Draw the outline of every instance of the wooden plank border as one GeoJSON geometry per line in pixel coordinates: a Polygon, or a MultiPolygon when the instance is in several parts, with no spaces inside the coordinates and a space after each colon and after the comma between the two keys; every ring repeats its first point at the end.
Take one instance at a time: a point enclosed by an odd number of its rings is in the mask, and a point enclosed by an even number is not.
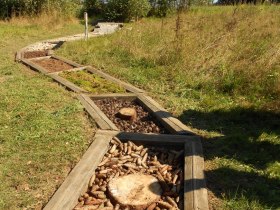
{"type": "Polygon", "coordinates": [[[97,106],[88,96],[84,94],[80,94],[78,97],[79,101],[81,102],[85,109],[88,113],[95,121],[99,128],[106,130],[114,130],[118,131],[119,130],[114,123],[110,121],[110,120],[97,106]]]}
{"type": "Polygon", "coordinates": [[[199,209],[208,210],[208,199],[204,174],[204,162],[200,138],[195,136],[148,134],[142,134],[128,133],[117,131],[98,130],[90,147],[80,161],[65,180],[59,189],[58,189],[44,209],[47,210],[55,209],[60,210],[72,210],[75,206],[80,195],[81,195],[87,190],[88,181],[109,148],[109,143],[113,136],[117,136],[122,141],[130,141],[147,145],[155,145],[162,146],[166,145],[173,146],[179,146],[184,148],[185,152],[184,175],[185,173],[184,192],[184,210],[197,210],[199,209]]]}
{"type": "MultiPolygon", "coordinates": [[[[16,60],[21,62],[28,66],[32,69],[40,72],[44,74],[51,75],[57,74],[64,71],[76,71],[85,70],[89,72],[90,73],[95,74],[109,81],[119,85],[126,89],[126,90],[131,92],[134,93],[144,93],[145,91],[135,87],[132,85],[128,83],[124,82],[105,73],[90,66],[84,66],[70,60],[52,54],[48,56],[27,59],[23,58],[23,54],[24,50],[21,51],[21,50],[16,53],[16,60]],[[34,60],[51,59],[51,58],[59,60],[68,64],[74,67],[74,68],[68,70],[64,70],[55,72],[51,72],[45,68],[33,62],[34,60]]],[[[55,76],[50,76],[56,78],[54,79],[58,82],[63,81],[64,78],[59,78],[59,75],[55,76]]],[[[61,83],[62,85],[69,84],[64,81],[65,82],[61,83]]],[[[75,88],[75,93],[77,89],[78,88],[75,88]]],[[[87,91],[80,91],[83,92],[89,92],[87,91]]],[[[68,88],[71,90],[71,87],[68,88]]],[[[74,85],[69,85],[72,86],[74,85]]]]}
{"type": "Polygon", "coordinates": [[[55,193],[51,199],[48,203],[44,208],[44,210],[72,210],[75,206],[80,195],[86,190],[88,185],[88,181],[101,161],[108,149],[111,138],[111,136],[102,135],[96,134],[92,143],[82,158],[68,176],[63,183],[55,193]]]}
{"type": "Polygon", "coordinates": [[[33,61],[47,59],[49,59],[53,56],[49,55],[47,56],[38,57],[32,58],[28,58],[29,61],[33,61]]]}
{"type": "Polygon", "coordinates": [[[16,52],[15,57],[15,61],[17,62],[21,62],[23,56],[22,55],[22,54],[24,50],[24,48],[16,52]]]}
{"type": "MultiPolygon", "coordinates": [[[[92,101],[91,103],[96,105],[93,101],[96,100],[110,98],[132,100],[134,99],[142,106],[159,121],[159,123],[163,125],[169,132],[173,134],[188,135],[196,135],[190,128],[186,126],[174,117],[157,103],[151,98],[143,94],[108,94],[98,95],[88,94],[87,97],[92,101]]],[[[106,116],[103,112],[102,113],[106,116]]]]}
{"type": "Polygon", "coordinates": [[[85,90],[84,89],[79,87],[73,83],[62,77],[61,77],[56,73],[50,73],[46,75],[50,77],[53,79],[53,80],[62,85],[66,87],[66,89],[68,89],[74,92],[81,93],[85,93],[89,92],[85,90]]]}
{"type": "Polygon", "coordinates": [[[101,94],[97,95],[93,94],[87,94],[87,96],[93,100],[97,100],[101,99],[112,98],[128,100],[132,100],[137,99],[138,95],[134,93],[111,93],[109,94],[101,94]]]}
{"type": "Polygon", "coordinates": [[[43,73],[41,74],[46,74],[50,73],[49,71],[41,66],[38,65],[31,61],[27,59],[22,58],[21,61],[23,63],[28,66],[32,69],[36,71],[43,73]]]}
{"type": "Polygon", "coordinates": [[[80,67],[84,67],[84,66],[75,62],[62,57],[56,55],[52,55],[52,58],[62,61],[66,63],[75,67],[76,68],[80,67]]]}
{"type": "Polygon", "coordinates": [[[209,209],[208,200],[208,196],[204,172],[204,164],[203,151],[201,141],[187,141],[185,144],[185,157],[184,180],[184,209],[191,210],[205,209],[209,209]]]}
{"type": "Polygon", "coordinates": [[[150,133],[146,134],[142,133],[122,132],[118,131],[98,130],[98,133],[104,135],[114,135],[123,140],[128,140],[133,139],[133,140],[138,142],[145,143],[151,142],[156,143],[159,145],[171,145],[178,144],[182,146],[184,146],[185,142],[199,142],[200,144],[201,138],[198,136],[188,136],[180,135],[162,134],[158,134],[150,133]]]}
{"type": "Polygon", "coordinates": [[[59,73],[65,71],[73,71],[84,70],[86,67],[76,63],[70,61],[66,59],[61,59],[60,57],[53,55],[41,57],[27,59],[23,58],[23,56],[21,52],[19,56],[17,59],[21,58],[20,59],[20,61],[31,68],[32,69],[40,72],[44,74],[52,74],[59,73]],[[54,59],[59,60],[72,66],[74,67],[68,70],[62,70],[60,71],[52,72],[45,68],[33,62],[34,61],[38,60],[42,60],[45,59],[54,59]]]}
{"type": "Polygon", "coordinates": [[[88,66],[84,66],[75,68],[72,69],[64,70],[56,72],[53,72],[58,74],[60,74],[58,73],[65,72],[72,72],[81,71],[85,70],[88,66]]]}
{"type": "Polygon", "coordinates": [[[139,102],[140,103],[152,112],[153,112],[156,118],[161,121],[164,125],[178,134],[187,135],[196,135],[194,131],[192,131],[192,129],[185,125],[179,120],[171,115],[171,113],[170,113],[161,106],[154,100],[150,97],[146,95],[142,94],[138,94],[139,102]]]}

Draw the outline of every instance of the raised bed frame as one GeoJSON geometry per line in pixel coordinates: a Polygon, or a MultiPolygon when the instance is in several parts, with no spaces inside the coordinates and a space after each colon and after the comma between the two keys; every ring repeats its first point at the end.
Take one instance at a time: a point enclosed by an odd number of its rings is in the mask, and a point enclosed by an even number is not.
{"type": "Polygon", "coordinates": [[[74,67],[73,68],[73,69],[78,68],[84,67],[84,66],[69,60],[55,55],[49,55],[51,56],[40,57],[27,59],[23,58],[22,57],[21,62],[28,66],[32,69],[40,72],[47,75],[51,73],[50,71],[43,67],[33,62],[35,60],[49,59],[52,58],[58,60],[59,60],[68,64],[74,67]]]}
{"type": "Polygon", "coordinates": [[[194,135],[194,133],[186,126],[168,112],[155,101],[150,97],[144,94],[104,94],[100,95],[86,94],[81,94],[79,97],[80,102],[83,104],[86,110],[89,114],[96,122],[100,129],[107,130],[119,130],[111,120],[101,110],[94,102],[94,100],[110,98],[113,99],[130,100],[134,100],[145,109],[168,131],[173,134],[190,135],[194,135]]]}
{"type": "Polygon", "coordinates": [[[90,178],[101,161],[108,149],[111,138],[117,136],[122,141],[130,141],[147,145],[154,145],[160,142],[160,146],[177,146],[184,147],[185,151],[184,178],[184,210],[208,209],[208,204],[207,193],[203,170],[204,164],[201,142],[198,136],[165,135],[127,133],[116,131],[110,131],[98,130],[91,145],[80,161],[67,177],[59,189],[55,193],[44,209],[45,210],[61,209],[66,210],[72,210],[78,202],[78,198],[86,191],[90,178]]]}
{"type": "Polygon", "coordinates": [[[51,77],[57,82],[63,85],[67,88],[75,92],[89,93],[90,95],[90,92],[85,90],[70,82],[64,78],[58,75],[62,72],[77,71],[86,71],[90,73],[91,74],[96,75],[105,79],[107,79],[106,80],[119,85],[124,88],[127,92],[140,93],[144,93],[145,91],[135,87],[132,85],[128,83],[124,82],[109,75],[101,71],[89,66],[82,66],[84,67],[80,67],[62,71],[51,73],[46,74],[51,77]]]}
{"type": "Polygon", "coordinates": [[[48,56],[33,58],[28,59],[22,58],[21,61],[32,69],[42,73],[50,77],[55,81],[64,86],[68,89],[75,92],[80,93],[89,93],[91,92],[87,91],[71,82],[60,76],[59,77],[59,73],[63,72],[72,71],[83,71],[83,70],[87,71],[92,74],[99,76],[111,82],[118,84],[129,92],[138,93],[144,93],[145,91],[141,89],[137,88],[130,84],[122,81],[107,74],[97,69],[90,66],[84,66],[76,63],[67,59],[55,55],[51,55],[49,56],[48,56]],[[49,59],[52,58],[62,61],[74,67],[71,69],[54,72],[50,72],[45,68],[33,62],[34,60],[49,59]]]}

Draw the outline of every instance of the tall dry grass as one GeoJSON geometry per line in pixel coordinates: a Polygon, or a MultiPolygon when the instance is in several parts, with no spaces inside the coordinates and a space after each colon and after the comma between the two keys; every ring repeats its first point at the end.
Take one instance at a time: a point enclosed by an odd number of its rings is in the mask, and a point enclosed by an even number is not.
{"type": "Polygon", "coordinates": [[[85,43],[80,42],[68,44],[61,52],[65,55],[86,64],[94,64],[103,67],[112,73],[159,94],[169,93],[180,98],[195,98],[197,94],[200,99],[201,94],[210,96],[214,95],[227,96],[231,98],[242,98],[253,103],[259,103],[271,109],[280,109],[280,90],[279,86],[280,68],[280,7],[274,6],[240,6],[236,7],[205,7],[193,8],[186,13],[181,15],[179,29],[176,15],[163,19],[145,19],[137,23],[128,25],[120,32],[109,37],[95,39],[85,43]]]}
{"type": "Polygon", "coordinates": [[[7,22],[5,23],[15,26],[22,26],[22,25],[26,26],[37,25],[45,29],[50,28],[54,29],[58,29],[62,27],[66,24],[78,24],[79,20],[74,16],[65,16],[61,15],[61,13],[55,10],[50,13],[46,12],[42,12],[40,15],[34,16],[21,16],[17,17],[13,16],[9,21],[0,21],[3,23],[7,22]]]}
{"type": "Polygon", "coordinates": [[[112,46],[116,46],[115,51],[121,55],[128,54],[133,58],[143,60],[157,66],[164,66],[166,69],[165,74],[172,76],[176,85],[179,82],[184,83],[184,87],[214,89],[230,94],[241,94],[253,96],[274,97],[279,96],[280,92],[279,85],[280,45],[280,38],[279,34],[280,20],[279,16],[280,8],[277,9],[273,8],[266,9],[251,7],[240,8],[212,12],[211,14],[195,10],[183,15],[180,32],[183,36],[178,40],[175,39],[174,18],[167,19],[164,24],[164,28],[156,21],[146,21],[133,26],[133,30],[122,33],[113,40],[112,46]]]}

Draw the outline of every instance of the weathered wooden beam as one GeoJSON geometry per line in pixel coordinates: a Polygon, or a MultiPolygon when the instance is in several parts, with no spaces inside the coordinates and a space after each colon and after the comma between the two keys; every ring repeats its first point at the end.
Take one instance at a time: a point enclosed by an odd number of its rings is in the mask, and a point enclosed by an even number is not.
{"type": "Polygon", "coordinates": [[[191,142],[185,142],[185,158],[184,181],[184,210],[194,210],[201,209],[205,210],[209,209],[208,202],[208,198],[204,173],[204,160],[203,155],[202,146],[200,141],[195,141],[191,142]]]}
{"type": "Polygon", "coordinates": [[[78,98],[90,116],[94,119],[97,124],[101,129],[110,130],[119,130],[115,125],[115,124],[111,122],[108,118],[96,105],[88,96],[84,94],[80,94],[78,97],[78,98]]]}
{"type": "Polygon", "coordinates": [[[112,93],[108,94],[101,94],[97,95],[91,94],[87,94],[91,99],[95,100],[99,100],[109,98],[115,98],[120,99],[131,100],[135,100],[137,97],[137,95],[133,93],[112,93]]]}
{"type": "Polygon", "coordinates": [[[38,65],[27,59],[22,58],[21,60],[24,64],[28,66],[32,69],[40,72],[44,74],[48,74],[49,72],[48,70],[38,65]]]}
{"type": "Polygon", "coordinates": [[[46,75],[50,77],[53,79],[53,80],[64,86],[68,89],[75,92],[80,93],[87,93],[87,91],[81,88],[69,81],[61,77],[55,72],[56,73],[50,73],[46,75]]]}
{"type": "Polygon", "coordinates": [[[153,113],[156,118],[166,127],[167,127],[174,132],[171,133],[183,134],[190,135],[196,135],[194,131],[193,131],[187,126],[174,117],[166,110],[162,107],[154,100],[150,97],[146,95],[142,94],[139,94],[138,97],[139,98],[138,102],[146,108],[152,113],[153,113]]]}
{"type": "MultiPolygon", "coordinates": [[[[63,72],[73,72],[85,70],[88,66],[81,66],[83,67],[79,67],[71,69],[60,71],[63,72]]],[[[60,73],[59,71],[58,73],[60,73]]]]}
{"type": "Polygon", "coordinates": [[[80,195],[85,192],[88,186],[88,182],[98,165],[101,161],[108,149],[111,138],[110,136],[96,134],[92,143],[80,161],[70,173],[67,177],[63,183],[55,193],[48,203],[44,208],[44,210],[72,210],[75,206],[80,195]]]}
{"type": "Polygon", "coordinates": [[[53,56],[42,56],[42,57],[28,58],[29,61],[34,61],[46,59],[49,59],[53,56]]]}
{"type": "Polygon", "coordinates": [[[84,66],[75,62],[62,57],[56,55],[52,55],[52,58],[54,58],[58,60],[60,60],[66,63],[75,67],[84,67],[84,66]]]}

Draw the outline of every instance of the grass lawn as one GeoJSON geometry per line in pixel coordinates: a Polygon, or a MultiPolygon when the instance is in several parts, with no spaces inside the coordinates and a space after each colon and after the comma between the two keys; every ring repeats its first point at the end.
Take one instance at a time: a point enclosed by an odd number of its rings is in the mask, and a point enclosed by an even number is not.
{"type": "Polygon", "coordinates": [[[149,91],[152,96],[161,102],[163,106],[204,137],[203,141],[206,167],[205,171],[208,185],[210,205],[211,209],[280,209],[280,44],[280,15],[280,6],[242,6],[240,7],[225,7],[193,8],[191,12],[182,15],[176,27],[176,16],[172,16],[165,19],[144,19],[137,23],[128,24],[124,29],[113,35],[91,39],[87,42],[80,41],[66,44],[58,53],[68,58],[86,65],[94,65],[113,75],[149,91]]]}
{"type": "Polygon", "coordinates": [[[77,23],[73,22],[68,22],[64,25],[57,22],[50,22],[46,24],[46,20],[36,20],[32,21],[23,19],[21,20],[14,20],[10,23],[0,22],[0,109],[0,209],[40,209],[48,200],[80,158],[90,142],[93,131],[84,114],[82,107],[72,94],[46,77],[34,72],[20,64],[14,62],[14,55],[16,51],[23,47],[36,41],[56,37],[83,32],[83,27],[77,23]]]}

